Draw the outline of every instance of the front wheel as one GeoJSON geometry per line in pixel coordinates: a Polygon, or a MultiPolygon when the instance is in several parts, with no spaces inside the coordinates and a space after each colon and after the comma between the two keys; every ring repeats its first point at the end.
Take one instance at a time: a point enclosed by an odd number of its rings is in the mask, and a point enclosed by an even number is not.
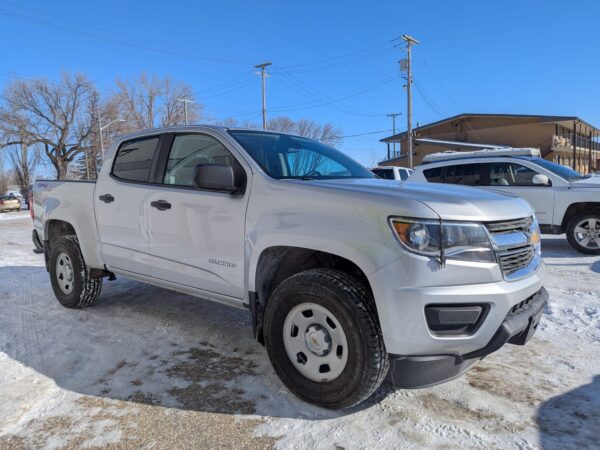
{"type": "Polygon", "coordinates": [[[348,408],[365,400],[379,387],[389,368],[389,362],[376,316],[372,297],[364,286],[345,273],[328,269],[312,269],[293,276],[286,280],[275,290],[266,307],[264,327],[265,343],[274,370],[286,386],[299,397],[318,406],[334,409],[348,408]]]}
{"type": "Polygon", "coordinates": [[[581,253],[595,255],[600,255],[600,212],[595,211],[581,213],[575,216],[569,221],[566,232],[568,240],[572,247],[581,253]]]}
{"type": "Polygon", "coordinates": [[[55,295],[59,302],[64,306],[68,308],[83,308],[89,306],[95,302],[100,294],[102,283],[102,278],[91,278],[89,267],[86,266],[78,243],[77,236],[68,236],[60,237],[52,246],[49,257],[49,269],[52,287],[55,295]]]}

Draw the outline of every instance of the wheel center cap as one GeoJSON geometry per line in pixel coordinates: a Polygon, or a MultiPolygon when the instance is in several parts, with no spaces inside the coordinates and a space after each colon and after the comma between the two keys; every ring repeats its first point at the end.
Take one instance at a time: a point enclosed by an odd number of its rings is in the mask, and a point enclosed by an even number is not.
{"type": "Polygon", "coordinates": [[[307,348],[314,354],[318,356],[323,356],[330,352],[331,348],[331,338],[329,334],[326,329],[321,326],[317,324],[313,324],[308,327],[305,333],[305,340],[307,348]]]}
{"type": "Polygon", "coordinates": [[[65,276],[68,281],[72,281],[73,279],[73,272],[72,268],[68,263],[65,267],[65,276]]]}

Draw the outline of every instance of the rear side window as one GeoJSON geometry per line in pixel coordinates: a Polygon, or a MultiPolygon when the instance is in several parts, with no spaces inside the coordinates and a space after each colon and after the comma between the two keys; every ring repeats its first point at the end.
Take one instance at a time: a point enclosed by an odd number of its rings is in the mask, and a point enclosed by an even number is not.
{"type": "Polygon", "coordinates": [[[163,182],[168,185],[185,186],[190,187],[195,185],[194,175],[196,166],[215,164],[229,166],[234,166],[237,162],[232,155],[221,142],[211,136],[200,134],[190,134],[188,135],[177,135],[173,142],[169,156],[163,182]]]}
{"type": "Polygon", "coordinates": [[[116,177],[123,180],[139,182],[144,182],[148,181],[151,168],[156,148],[159,140],[158,135],[153,137],[124,142],[118,149],[113,167],[112,174],[116,177]]]}
{"type": "Polygon", "coordinates": [[[379,177],[383,179],[389,179],[393,180],[394,178],[394,174],[393,169],[388,169],[374,168],[376,169],[372,169],[372,172],[379,177]]]}
{"type": "Polygon", "coordinates": [[[465,164],[459,165],[447,166],[443,180],[444,183],[473,186],[477,186],[481,185],[481,164],[465,164]]]}
{"type": "Polygon", "coordinates": [[[441,177],[442,173],[442,167],[436,167],[438,168],[434,168],[428,169],[423,171],[424,175],[428,182],[440,182],[442,181],[441,177]]]}

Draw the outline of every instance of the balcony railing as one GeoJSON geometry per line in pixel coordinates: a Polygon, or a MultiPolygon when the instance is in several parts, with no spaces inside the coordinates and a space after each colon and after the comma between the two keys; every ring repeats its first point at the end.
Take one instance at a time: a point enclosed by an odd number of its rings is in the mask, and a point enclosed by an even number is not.
{"type": "MultiPolygon", "coordinates": [[[[573,148],[573,136],[563,137],[565,136],[554,135],[552,141],[552,148],[562,147],[565,148],[573,148]]],[[[575,136],[576,144],[576,148],[580,150],[588,150],[590,147],[590,139],[586,137],[580,136],[575,136]]],[[[600,142],[593,140],[591,142],[592,150],[600,150],[600,142]]]]}

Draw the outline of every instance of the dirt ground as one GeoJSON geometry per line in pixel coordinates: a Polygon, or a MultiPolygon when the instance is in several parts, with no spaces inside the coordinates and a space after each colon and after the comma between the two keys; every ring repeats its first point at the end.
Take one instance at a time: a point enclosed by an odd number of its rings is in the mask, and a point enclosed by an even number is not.
{"type": "Polygon", "coordinates": [[[347,412],[331,412],[303,403],[290,394],[273,373],[264,349],[252,339],[249,313],[120,278],[105,284],[98,305],[84,310],[66,310],[54,298],[41,256],[31,253],[31,222],[25,213],[0,215],[0,448],[272,448],[420,448],[425,447],[472,448],[596,448],[600,420],[600,258],[578,255],[559,237],[544,238],[547,287],[552,295],[539,331],[526,347],[508,346],[479,363],[463,377],[437,387],[415,391],[395,390],[385,383],[369,402],[347,412]]]}

